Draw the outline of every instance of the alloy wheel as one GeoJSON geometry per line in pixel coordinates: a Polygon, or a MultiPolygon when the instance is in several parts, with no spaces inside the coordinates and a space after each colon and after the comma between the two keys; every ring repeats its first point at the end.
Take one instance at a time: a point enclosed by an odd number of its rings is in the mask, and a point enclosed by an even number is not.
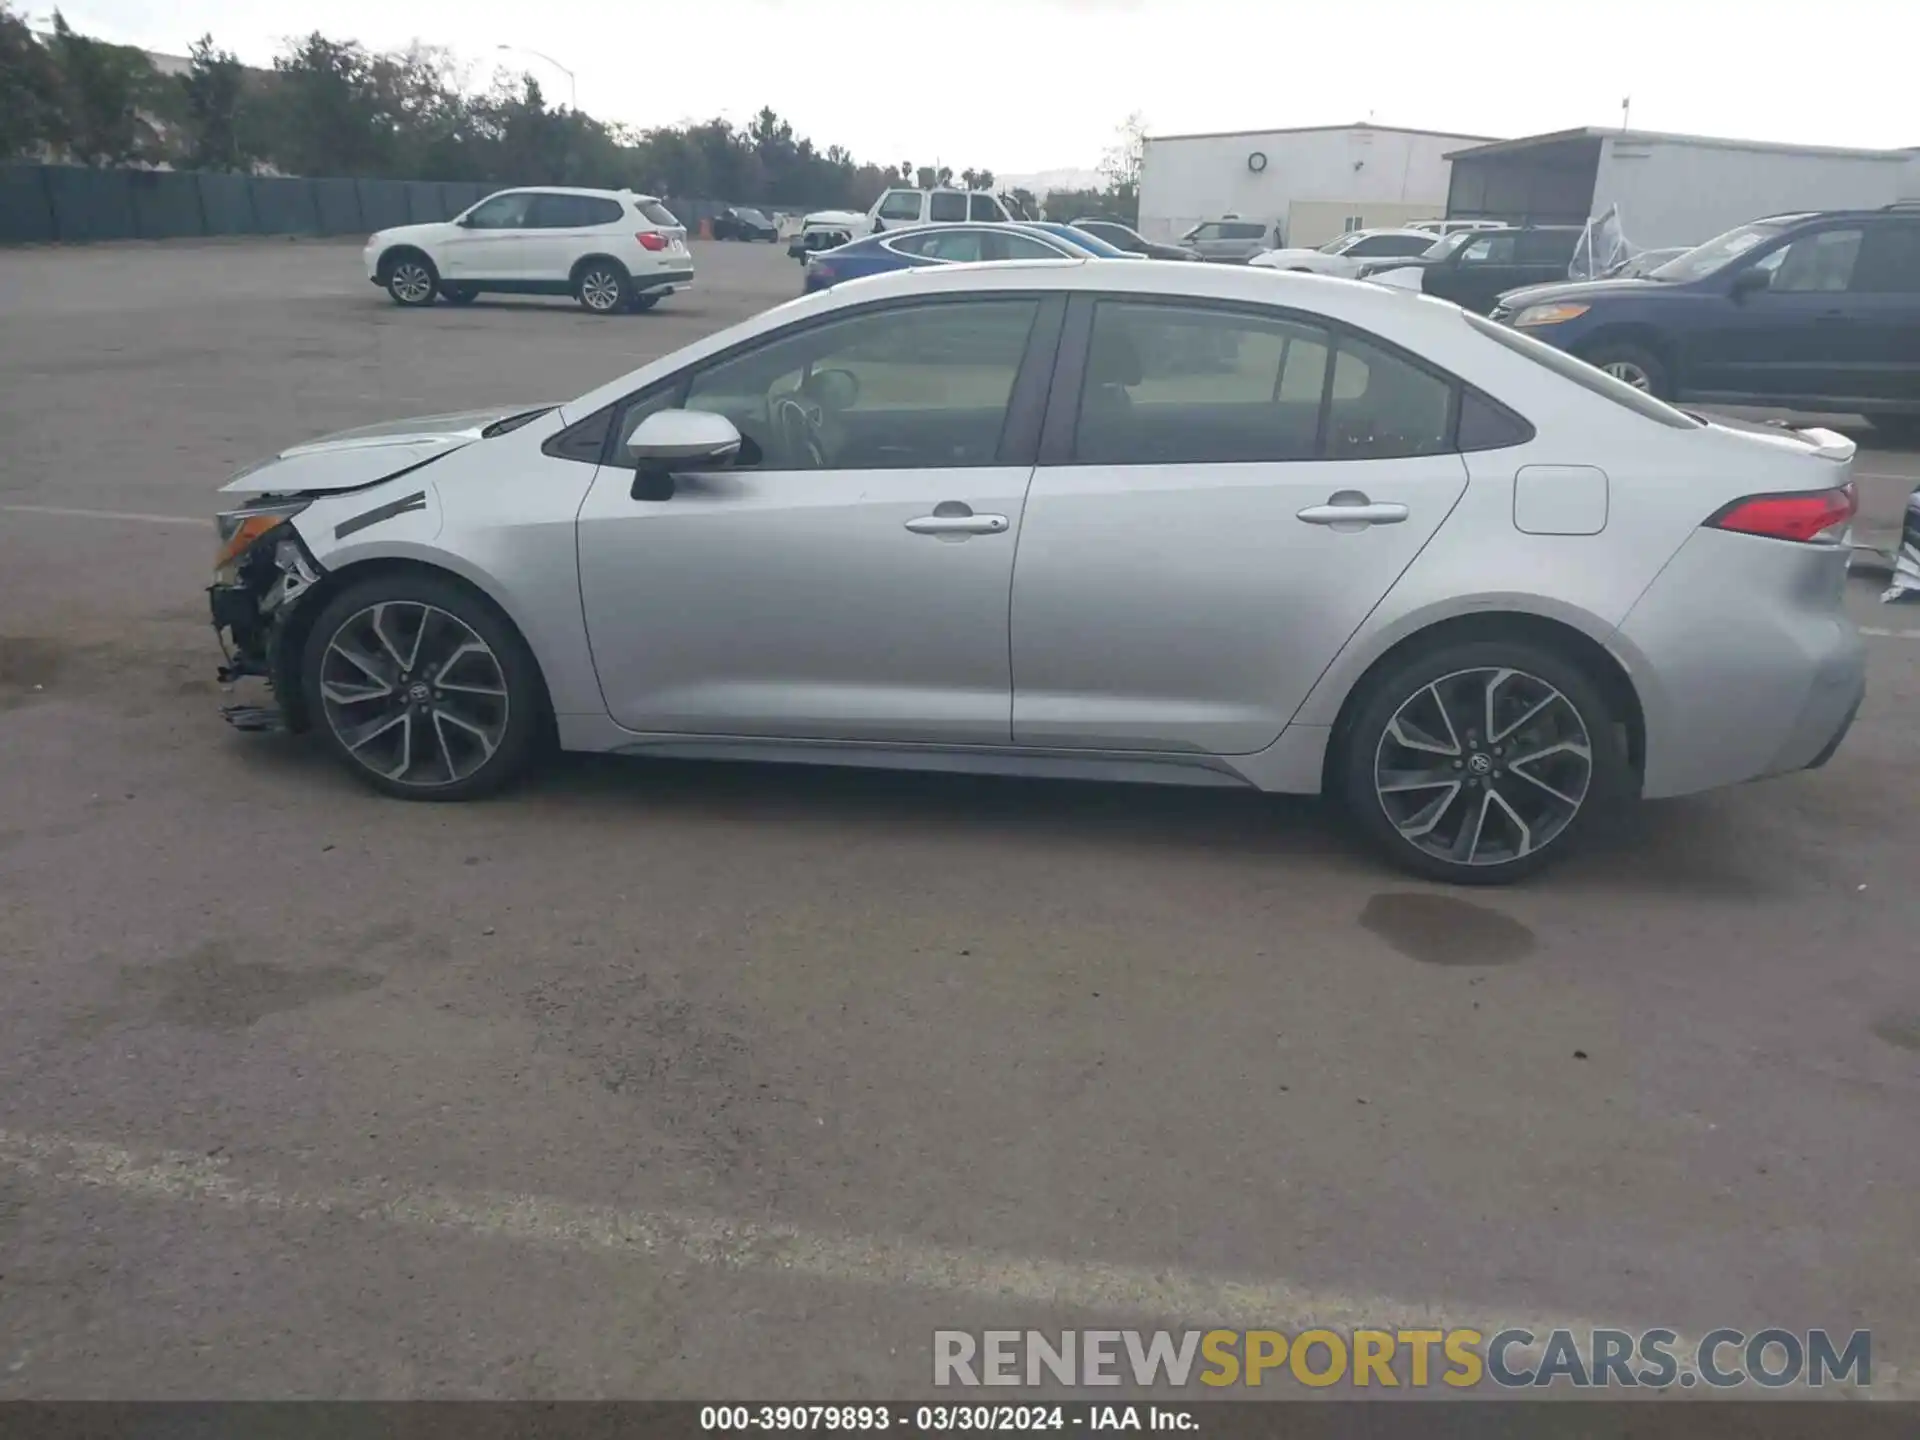
{"type": "Polygon", "coordinates": [[[1511,863],[1545,848],[1567,828],[1586,801],[1593,775],[1592,743],[1581,714],[1558,689],[1519,669],[1486,667],[1455,672],[1421,687],[1398,706],[1375,751],[1374,787],[1383,811],[1402,838],[1429,856],[1456,865],[1480,867],[1511,863]]]}
{"type": "Polygon", "coordinates": [[[424,303],[431,296],[434,280],[424,265],[416,261],[404,260],[394,266],[390,279],[390,288],[397,298],[408,304],[424,303]]]}
{"type": "Polygon", "coordinates": [[[1602,367],[1605,372],[1641,391],[1651,393],[1652,389],[1651,378],[1643,367],[1633,361],[1617,360],[1607,363],[1602,367]]]}
{"type": "Polygon", "coordinates": [[[351,615],[336,629],[322,657],[319,690],[327,722],[347,753],[368,769],[393,782],[423,788],[449,785],[473,775],[493,757],[506,734],[509,716],[508,687],[500,661],[484,640],[460,618],[438,607],[413,600],[376,603],[351,615]]]}
{"type": "Polygon", "coordinates": [[[618,277],[605,269],[593,269],[584,276],[581,283],[581,298],[589,309],[599,312],[606,312],[617,308],[621,299],[621,285],[618,277]]]}

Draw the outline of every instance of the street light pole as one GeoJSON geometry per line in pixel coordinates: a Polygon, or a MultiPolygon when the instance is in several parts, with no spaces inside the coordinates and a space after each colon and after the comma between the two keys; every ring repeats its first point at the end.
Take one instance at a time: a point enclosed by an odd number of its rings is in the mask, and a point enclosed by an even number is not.
{"type": "Polygon", "coordinates": [[[552,57],[531,48],[501,44],[497,44],[496,50],[522,53],[544,61],[565,75],[569,79],[570,93],[569,108],[577,110],[577,81],[573,71],[552,57]]]}

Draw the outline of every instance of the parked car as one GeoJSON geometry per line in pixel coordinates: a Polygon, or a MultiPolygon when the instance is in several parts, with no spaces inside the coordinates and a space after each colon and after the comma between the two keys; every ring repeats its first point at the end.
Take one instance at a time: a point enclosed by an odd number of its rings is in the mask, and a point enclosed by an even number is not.
{"type": "Polygon", "coordinates": [[[778,227],[765,213],[756,209],[743,207],[727,207],[712,222],[712,237],[717,240],[764,241],[774,242],[779,239],[778,227]]]}
{"type": "Polygon", "coordinates": [[[1516,879],[1567,851],[1606,809],[1631,795],[1672,796],[1821,765],[1841,742],[1863,693],[1864,649],[1844,606],[1853,444],[1826,431],[1747,433],[1702,422],[1513,329],[1401,291],[1283,273],[1117,262],[924,267],[782,304],[562,403],[397,423],[298,445],[230,481],[210,605],[230,658],[225,678],[267,675],[284,726],[312,730],[348,771],[390,796],[454,800],[512,781],[548,737],[570,750],[1147,780],[1331,794],[1386,856],[1427,877],[1475,883],[1516,879]]]}
{"type": "Polygon", "coordinates": [[[1165,260],[1191,261],[1200,259],[1199,253],[1187,247],[1148,240],[1131,227],[1117,221],[1100,217],[1081,217],[1071,222],[1074,227],[1093,235],[1130,254],[1146,258],[1165,260]]]}
{"type": "Polygon", "coordinates": [[[1738,227],[1635,279],[1563,284],[1509,299],[1495,311],[1496,318],[1589,361],[1625,382],[1663,398],[1863,414],[1896,439],[1920,439],[1920,205],[1877,210],[1801,213],[1769,217],[1738,227]]]}
{"type": "Polygon", "coordinates": [[[402,226],[377,232],[365,243],[363,260],[368,278],[403,306],[426,306],[439,296],[463,305],[485,292],[573,295],[582,307],[595,314],[651,309],[661,298],[691,286],[696,275],[683,224],[659,199],[630,192],[555,187],[507,190],[489,196],[449,222],[402,226]]]}
{"type": "Polygon", "coordinates": [[[1230,214],[1220,219],[1202,222],[1181,237],[1181,244],[1195,252],[1202,260],[1231,263],[1245,263],[1256,255],[1278,243],[1277,230],[1264,222],[1248,220],[1230,214]]]}
{"type": "Polygon", "coordinates": [[[968,224],[929,226],[885,232],[812,257],[807,265],[803,287],[805,293],[826,289],[844,281],[895,270],[948,264],[1014,260],[1087,259],[1094,253],[1077,242],[1032,226],[1009,224],[968,224]]]}
{"type": "MultiPolygon", "coordinates": [[[[1686,253],[1691,247],[1679,247],[1639,252],[1611,267],[1600,279],[1642,278],[1668,261],[1686,253]]],[[[1537,294],[1555,291],[1569,283],[1571,276],[1561,276],[1540,284],[1525,286],[1505,292],[1498,296],[1492,313],[1511,311],[1526,304],[1531,297],[1537,294]]]]}
{"type": "Polygon", "coordinates": [[[1424,231],[1439,237],[1444,237],[1464,231],[1472,231],[1507,228],[1510,222],[1493,219],[1427,219],[1410,222],[1406,228],[1424,231]]]}
{"type": "Polygon", "coordinates": [[[1416,273],[1422,292],[1452,301],[1479,314],[1488,312],[1502,293],[1521,286],[1565,278],[1584,228],[1578,226],[1541,226],[1455,232],[1420,256],[1367,262],[1360,268],[1360,278],[1373,278],[1393,270],[1406,269],[1416,273]]]}
{"type": "Polygon", "coordinates": [[[787,254],[804,264],[810,254],[839,247],[860,236],[870,233],[866,215],[862,212],[844,211],[823,211],[813,213],[803,218],[799,229],[789,243],[787,254]]]}
{"type": "Polygon", "coordinates": [[[1370,229],[1349,232],[1315,249],[1285,248],[1265,251],[1253,257],[1248,263],[1256,266],[1347,277],[1356,277],[1364,264],[1379,260],[1416,257],[1426,253],[1439,243],[1439,237],[1424,231],[1408,229],[1370,229]]]}

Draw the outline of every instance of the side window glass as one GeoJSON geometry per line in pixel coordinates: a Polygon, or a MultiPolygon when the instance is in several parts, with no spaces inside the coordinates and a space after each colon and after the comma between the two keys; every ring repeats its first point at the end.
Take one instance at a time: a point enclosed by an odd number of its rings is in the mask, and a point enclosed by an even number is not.
{"type": "Polygon", "coordinates": [[[1920,293],[1920,223],[1884,223],[1868,230],[1865,234],[1849,288],[1857,293],[1920,293]]]}
{"type": "Polygon", "coordinates": [[[1053,260],[1063,258],[1061,252],[1029,236],[1008,233],[989,235],[989,259],[1026,260],[1053,260]]]}
{"type": "Polygon", "coordinates": [[[929,219],[934,222],[949,223],[964,221],[967,217],[967,196],[957,192],[937,192],[930,197],[929,219]]]}
{"type": "Polygon", "coordinates": [[[1452,383],[1381,347],[1347,334],[1338,338],[1327,415],[1325,457],[1336,460],[1386,459],[1438,454],[1451,450],[1449,439],[1453,391],[1452,383]]]}
{"type": "Polygon", "coordinates": [[[623,217],[624,211],[621,205],[615,201],[581,196],[577,201],[579,212],[575,224],[584,227],[595,227],[618,223],[623,217]]]}
{"type": "Polygon", "coordinates": [[[878,214],[881,219],[893,221],[916,221],[920,218],[921,198],[918,192],[897,190],[888,193],[882,202],[878,214]]]}
{"type": "Polygon", "coordinates": [[[1254,462],[1310,459],[1318,454],[1320,413],[1330,348],[1329,335],[1321,328],[1287,320],[1222,311],[1108,301],[1098,304],[1090,337],[1074,449],[1075,462],[1108,465],[1254,462]]]}
{"type": "Polygon", "coordinates": [[[580,197],[549,194],[535,196],[530,208],[528,223],[530,228],[549,229],[567,229],[578,228],[585,223],[582,213],[585,204],[580,197]]]}
{"type": "Polygon", "coordinates": [[[956,263],[972,263],[988,258],[984,253],[981,233],[973,230],[946,232],[937,232],[921,237],[917,253],[933,258],[956,263]]]}
{"type": "Polygon", "coordinates": [[[470,228],[485,229],[515,229],[527,227],[529,211],[536,196],[526,193],[498,195],[483,202],[468,214],[467,220],[470,228]]]}
{"type": "Polygon", "coordinates": [[[1517,237],[1516,256],[1520,263],[1535,264],[1570,264],[1579,241],[1578,234],[1559,231],[1535,231],[1524,233],[1517,237]]]}
{"type": "Polygon", "coordinates": [[[1838,292],[1848,288],[1862,243],[1862,232],[1858,229],[1820,231],[1792,241],[1780,251],[1781,257],[1774,270],[1770,290],[1775,293],[1838,292]]]}
{"type": "Polygon", "coordinates": [[[985,299],[887,308],[781,336],[699,371],[688,390],[685,407],[724,414],[734,421],[764,470],[941,468],[994,464],[1006,413],[1040,301],[1036,299],[985,299]]]}
{"type": "Polygon", "coordinates": [[[983,193],[973,193],[968,198],[968,218],[977,221],[1000,221],[1003,217],[998,204],[993,196],[983,193]]]}
{"type": "Polygon", "coordinates": [[[1515,241],[1512,235],[1483,236],[1468,243],[1460,253],[1460,265],[1488,264],[1511,264],[1514,258],[1515,241]]]}

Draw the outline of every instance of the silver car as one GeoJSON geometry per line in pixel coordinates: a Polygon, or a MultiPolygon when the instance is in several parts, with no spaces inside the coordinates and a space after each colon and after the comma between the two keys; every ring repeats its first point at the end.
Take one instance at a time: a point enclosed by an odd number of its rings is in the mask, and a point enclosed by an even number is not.
{"type": "Polygon", "coordinates": [[[351,771],[390,795],[427,799],[473,797],[513,780],[549,737],[566,749],[1327,792],[1388,857],[1425,876],[1466,883],[1512,880],[1570,849],[1600,810],[1635,795],[1673,796],[1820,765],[1839,745],[1863,696],[1863,644],[1843,612],[1853,445],[1825,431],[1746,433],[1700,422],[1539,343],[1434,299],[1349,280],[1110,259],[933,267],[860,280],[776,308],[562,404],[394,423],[293,447],[231,481],[211,605],[229,655],[225,677],[266,676],[275,703],[229,711],[239,724],[314,729],[351,771]]]}

